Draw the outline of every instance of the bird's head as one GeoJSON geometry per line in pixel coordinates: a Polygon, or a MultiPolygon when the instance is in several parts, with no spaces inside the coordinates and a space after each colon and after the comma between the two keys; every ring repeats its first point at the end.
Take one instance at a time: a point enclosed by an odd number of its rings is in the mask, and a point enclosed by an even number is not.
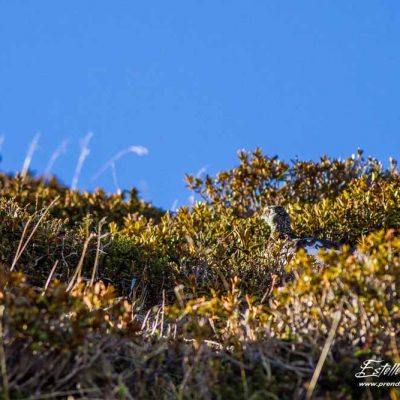
{"type": "Polygon", "coordinates": [[[272,232],[275,233],[275,232],[282,236],[294,236],[291,228],[291,223],[290,218],[288,214],[285,209],[281,206],[266,206],[263,210],[261,218],[268,224],[272,232]]]}

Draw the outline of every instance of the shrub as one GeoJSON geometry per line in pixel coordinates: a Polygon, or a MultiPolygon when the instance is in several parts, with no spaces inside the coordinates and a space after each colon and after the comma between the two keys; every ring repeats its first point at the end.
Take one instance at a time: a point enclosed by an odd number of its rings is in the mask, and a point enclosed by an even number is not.
{"type": "Polygon", "coordinates": [[[0,340],[1,392],[4,398],[57,398],[61,397],[126,399],[137,398],[223,399],[306,398],[307,389],[316,398],[399,398],[397,388],[359,387],[354,374],[366,358],[378,357],[392,363],[399,362],[400,314],[398,303],[398,288],[400,284],[400,180],[394,160],[386,170],[377,160],[364,157],[361,151],[346,160],[323,157],[317,162],[295,160],[289,163],[265,155],[258,149],[253,152],[240,152],[238,167],[203,180],[187,175],[188,186],[204,199],[191,207],[182,207],[176,214],[166,213],[139,199],[134,189],[127,195],[106,195],[101,189],[91,194],[72,191],[53,179],[47,184],[38,178],[0,175],[0,340]],[[334,239],[344,244],[340,251],[320,254],[323,264],[319,266],[301,250],[290,260],[283,254],[287,241],[273,238],[261,217],[262,207],[267,204],[283,204],[289,213],[295,233],[334,239]],[[315,388],[310,383],[324,348],[328,349],[315,388]]]}

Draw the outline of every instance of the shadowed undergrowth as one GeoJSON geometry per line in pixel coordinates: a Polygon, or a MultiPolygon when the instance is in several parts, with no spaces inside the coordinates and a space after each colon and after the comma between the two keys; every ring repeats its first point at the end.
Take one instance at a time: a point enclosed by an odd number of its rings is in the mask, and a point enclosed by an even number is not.
{"type": "Polygon", "coordinates": [[[74,398],[159,399],[231,399],[340,398],[399,398],[396,389],[359,387],[355,375],[364,359],[377,357],[391,363],[399,362],[400,313],[398,297],[400,278],[400,178],[394,161],[387,170],[374,158],[365,159],[361,151],[344,161],[323,157],[317,162],[294,161],[289,163],[263,155],[259,149],[253,152],[240,152],[238,167],[204,179],[186,176],[188,187],[204,199],[191,208],[182,207],[174,216],[140,200],[135,190],[121,195],[106,195],[102,190],[84,194],[64,187],[54,179],[47,184],[38,178],[0,175],[0,357],[3,398],[74,398]],[[322,254],[325,266],[318,269],[303,251],[290,260],[282,256],[284,241],[274,239],[261,218],[262,207],[273,204],[285,205],[296,233],[333,239],[343,244],[342,251],[322,254]]]}

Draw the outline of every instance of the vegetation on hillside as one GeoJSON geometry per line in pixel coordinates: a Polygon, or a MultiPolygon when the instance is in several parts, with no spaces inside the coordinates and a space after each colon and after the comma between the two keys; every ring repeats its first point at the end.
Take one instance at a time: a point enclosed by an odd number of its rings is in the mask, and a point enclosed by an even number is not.
{"type": "Polygon", "coordinates": [[[133,399],[275,399],[307,398],[342,399],[399,398],[398,387],[360,387],[355,374],[364,360],[375,357],[393,364],[400,361],[400,311],[398,290],[400,281],[400,177],[394,160],[386,169],[377,160],[364,157],[361,151],[345,160],[323,157],[317,162],[295,160],[289,163],[266,156],[258,149],[252,152],[240,151],[238,167],[203,179],[186,175],[188,187],[203,200],[192,207],[182,207],[175,213],[165,212],[139,199],[136,190],[120,195],[107,195],[101,190],[91,193],[74,192],[53,179],[47,184],[41,178],[0,175],[0,342],[1,396],[6,399],[82,398],[133,399]],[[325,266],[319,269],[303,251],[288,262],[282,255],[283,240],[274,238],[261,218],[262,207],[272,204],[284,205],[289,213],[296,233],[333,239],[343,244],[341,251],[321,254],[325,266]]]}

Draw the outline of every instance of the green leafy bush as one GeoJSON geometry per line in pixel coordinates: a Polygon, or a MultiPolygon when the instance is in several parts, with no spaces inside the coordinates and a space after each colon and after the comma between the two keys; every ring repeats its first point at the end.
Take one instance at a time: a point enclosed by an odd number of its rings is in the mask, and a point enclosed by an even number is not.
{"type": "Polygon", "coordinates": [[[354,375],[365,359],[376,357],[391,363],[399,362],[400,328],[399,288],[400,284],[400,179],[394,160],[386,170],[378,160],[364,157],[361,151],[346,160],[322,158],[317,162],[296,160],[290,163],[266,156],[258,149],[253,152],[240,152],[238,167],[204,179],[187,176],[188,187],[203,199],[191,208],[183,207],[175,214],[164,212],[139,199],[134,189],[128,195],[106,195],[101,189],[91,194],[72,191],[53,179],[48,184],[31,176],[25,178],[0,175],[0,358],[3,398],[61,398],[174,399],[284,399],[313,397],[331,399],[399,398],[398,388],[360,387],[354,375]],[[291,218],[294,231],[298,234],[333,239],[343,244],[342,250],[319,254],[324,264],[318,265],[302,251],[289,259],[284,253],[287,240],[274,238],[261,217],[263,206],[272,204],[284,205],[291,218]],[[317,367],[321,354],[325,354],[321,370],[317,367]],[[318,380],[311,381],[317,370],[318,380]]]}

